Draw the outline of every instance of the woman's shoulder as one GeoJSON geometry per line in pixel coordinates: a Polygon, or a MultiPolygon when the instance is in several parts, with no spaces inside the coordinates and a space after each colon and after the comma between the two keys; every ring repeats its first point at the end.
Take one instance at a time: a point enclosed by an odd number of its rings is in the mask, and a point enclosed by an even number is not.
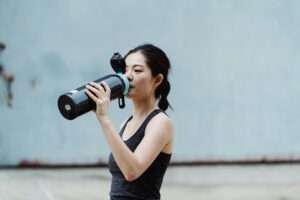
{"type": "Polygon", "coordinates": [[[166,133],[170,134],[170,137],[173,133],[173,124],[172,119],[164,112],[162,111],[160,112],[154,116],[153,117],[149,122],[146,128],[146,130],[161,130],[162,133],[166,134],[166,133]]]}
{"type": "Polygon", "coordinates": [[[165,111],[161,110],[159,110],[158,114],[153,117],[153,119],[159,121],[163,121],[165,123],[172,123],[172,121],[170,117],[165,111]]]}

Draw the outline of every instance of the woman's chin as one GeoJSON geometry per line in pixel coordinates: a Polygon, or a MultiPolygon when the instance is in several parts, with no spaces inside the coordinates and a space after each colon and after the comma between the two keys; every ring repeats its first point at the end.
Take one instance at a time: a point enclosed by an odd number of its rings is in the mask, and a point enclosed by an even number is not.
{"type": "Polygon", "coordinates": [[[130,88],[126,96],[129,98],[135,97],[134,96],[133,88],[130,88]]]}
{"type": "Polygon", "coordinates": [[[139,95],[138,95],[134,92],[133,91],[129,91],[129,93],[125,96],[128,98],[132,100],[134,100],[140,98],[139,95]]]}

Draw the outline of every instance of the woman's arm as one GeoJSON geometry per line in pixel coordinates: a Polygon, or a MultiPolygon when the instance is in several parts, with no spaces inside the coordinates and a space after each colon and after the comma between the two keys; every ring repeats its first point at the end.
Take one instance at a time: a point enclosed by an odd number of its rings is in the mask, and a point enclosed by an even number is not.
{"type": "Polygon", "coordinates": [[[170,119],[163,114],[158,114],[150,121],[145,131],[145,135],[142,141],[133,153],[122,140],[114,128],[110,120],[107,116],[103,116],[98,119],[101,125],[103,131],[111,150],[115,160],[127,181],[132,181],[138,178],[147,169],[162,150],[170,141],[172,137],[173,131],[172,125],[170,119]]]}
{"type": "Polygon", "coordinates": [[[172,124],[169,118],[165,115],[161,113],[152,118],[145,130],[145,135],[143,139],[134,152],[131,151],[123,141],[114,128],[107,114],[110,100],[110,90],[107,84],[103,83],[105,90],[99,85],[95,83],[89,83],[94,87],[88,86],[86,92],[93,100],[97,105],[96,114],[97,118],[101,125],[104,134],[116,162],[127,181],[132,181],[138,178],[150,165],[153,161],[167,144],[171,142],[172,137],[173,133],[173,129],[172,124]],[[92,91],[93,93],[89,92],[92,91]]]}

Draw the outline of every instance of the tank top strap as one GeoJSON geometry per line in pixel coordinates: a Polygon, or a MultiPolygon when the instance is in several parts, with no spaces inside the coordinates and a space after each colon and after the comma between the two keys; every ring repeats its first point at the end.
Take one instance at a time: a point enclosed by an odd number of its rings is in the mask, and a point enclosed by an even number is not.
{"type": "Polygon", "coordinates": [[[159,113],[162,112],[160,109],[156,109],[154,110],[148,115],[144,121],[141,126],[141,131],[142,129],[144,133],[146,127],[152,118],[159,113]]]}
{"type": "Polygon", "coordinates": [[[133,117],[134,116],[130,116],[125,122],[119,132],[119,135],[122,136],[125,129],[128,123],[133,117]]]}

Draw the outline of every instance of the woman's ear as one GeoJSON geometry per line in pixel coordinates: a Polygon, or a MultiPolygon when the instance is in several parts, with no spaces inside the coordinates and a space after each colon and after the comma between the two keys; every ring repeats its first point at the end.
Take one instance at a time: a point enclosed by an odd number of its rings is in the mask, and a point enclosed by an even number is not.
{"type": "Polygon", "coordinates": [[[162,83],[164,78],[163,74],[159,73],[155,78],[155,86],[157,87],[162,83]]]}

